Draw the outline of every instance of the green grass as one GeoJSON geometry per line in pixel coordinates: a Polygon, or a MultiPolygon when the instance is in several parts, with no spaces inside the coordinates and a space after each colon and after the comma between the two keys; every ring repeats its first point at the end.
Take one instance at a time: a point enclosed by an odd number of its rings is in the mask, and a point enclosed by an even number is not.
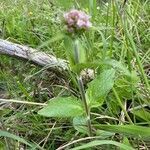
{"type": "MultiPolygon", "coordinates": [[[[95,133],[93,139],[99,140],[103,139],[116,141],[138,149],[142,147],[148,149],[150,140],[139,137],[130,137],[130,128],[125,129],[128,134],[123,135],[125,131],[121,129],[117,129],[123,131],[119,134],[113,134],[118,133],[116,128],[104,131],[105,127],[101,128],[100,124],[109,124],[113,125],[130,124],[138,125],[142,127],[150,127],[150,113],[149,109],[150,89],[150,78],[147,74],[150,62],[150,6],[149,0],[130,0],[123,7],[122,1],[110,0],[106,3],[101,1],[91,0],[82,1],[78,0],[58,0],[54,1],[44,0],[17,0],[13,1],[9,0],[1,0],[0,7],[0,38],[8,40],[17,43],[26,45],[54,55],[61,58],[66,58],[63,40],[57,40],[52,43],[53,38],[58,38],[64,27],[61,21],[63,13],[73,7],[81,9],[91,14],[94,28],[91,32],[87,33],[82,36],[82,40],[84,47],[89,54],[89,61],[93,61],[97,59],[111,58],[121,62],[133,74],[130,77],[117,74],[117,80],[113,89],[109,94],[101,107],[96,108],[94,113],[91,114],[91,121],[93,125],[99,125],[98,129],[95,133]],[[115,132],[111,134],[110,130],[115,132]]],[[[71,75],[66,78],[48,70],[44,70],[40,67],[18,59],[0,55],[0,99],[12,99],[13,103],[5,103],[0,100],[0,129],[6,131],[24,139],[36,149],[56,149],[60,146],[81,138],[85,139],[70,145],[70,149],[81,145],[89,141],[85,134],[79,132],[74,129],[69,119],[58,119],[42,117],[36,113],[44,106],[35,105],[38,103],[44,103],[53,97],[62,96],[68,96],[73,94],[79,98],[79,92],[77,86],[71,82],[71,75]],[[22,101],[22,104],[14,101],[16,100],[22,101]]],[[[2,136],[0,131],[0,149],[17,149],[22,147],[26,149],[30,148],[21,140],[8,134],[2,136]]],[[[105,145],[96,146],[95,149],[115,149],[115,146],[105,145]]],[[[103,65],[101,69],[106,68],[103,65]]],[[[101,73],[101,70],[96,71],[101,73]]]]}

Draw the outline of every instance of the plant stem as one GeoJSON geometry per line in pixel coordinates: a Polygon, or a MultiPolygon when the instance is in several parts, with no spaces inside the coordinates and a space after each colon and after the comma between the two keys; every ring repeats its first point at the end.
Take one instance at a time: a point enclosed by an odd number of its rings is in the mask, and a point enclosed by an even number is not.
{"type": "Polygon", "coordinates": [[[48,105],[45,103],[39,103],[26,101],[21,100],[9,99],[1,99],[0,97],[0,102],[13,103],[18,103],[22,104],[33,105],[44,106],[48,105]]]}
{"type": "Polygon", "coordinates": [[[92,130],[90,116],[90,111],[88,107],[85,95],[84,85],[83,84],[82,77],[77,76],[78,83],[81,96],[82,100],[83,101],[86,114],[87,120],[87,124],[89,132],[89,136],[92,136],[92,130]]]}
{"type": "MultiPolygon", "coordinates": [[[[87,120],[87,124],[89,132],[89,136],[92,136],[92,130],[90,116],[90,109],[88,107],[86,99],[84,87],[83,83],[82,78],[81,76],[77,75],[77,80],[81,96],[81,98],[83,102],[85,110],[87,120]]],[[[75,63],[78,64],[79,62],[79,46],[77,41],[75,39],[74,44],[74,51],[75,63]]]]}
{"type": "Polygon", "coordinates": [[[121,101],[114,87],[113,89],[112,89],[115,96],[119,104],[122,109],[122,110],[126,116],[128,120],[130,123],[130,124],[134,124],[133,123],[130,117],[124,107],[124,106],[121,101]]]}

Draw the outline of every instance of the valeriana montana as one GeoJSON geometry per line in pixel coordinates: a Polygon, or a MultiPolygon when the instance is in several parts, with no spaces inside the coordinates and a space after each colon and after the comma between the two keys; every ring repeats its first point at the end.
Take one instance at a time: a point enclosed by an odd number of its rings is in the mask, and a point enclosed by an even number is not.
{"type": "Polygon", "coordinates": [[[64,14],[65,25],[66,23],[68,32],[72,33],[79,30],[83,30],[84,28],[84,30],[89,29],[92,25],[92,23],[90,21],[90,16],[85,13],[85,12],[74,9],[64,14]]]}

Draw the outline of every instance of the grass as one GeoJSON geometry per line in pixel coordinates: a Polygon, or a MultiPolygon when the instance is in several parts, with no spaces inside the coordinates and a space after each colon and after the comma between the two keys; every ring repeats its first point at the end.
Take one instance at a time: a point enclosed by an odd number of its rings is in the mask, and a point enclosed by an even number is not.
{"type": "MultiPolygon", "coordinates": [[[[59,0],[55,1],[43,0],[28,0],[17,0],[13,1],[7,0],[3,0],[0,4],[0,37],[16,43],[27,45],[31,47],[36,48],[54,55],[58,57],[66,59],[64,42],[60,39],[52,42],[55,38],[57,39],[64,28],[61,19],[63,13],[73,7],[81,9],[91,14],[94,30],[82,36],[82,41],[86,50],[89,54],[88,61],[93,61],[98,58],[100,59],[109,58],[119,61],[133,74],[130,78],[117,73],[118,80],[116,81],[113,89],[109,94],[101,107],[96,108],[94,113],[91,113],[91,123],[97,125],[104,124],[118,125],[125,124],[137,125],[141,127],[150,127],[150,121],[149,103],[150,95],[150,83],[148,74],[150,61],[150,34],[149,30],[150,22],[150,2],[147,0],[132,0],[123,5],[121,1],[109,0],[105,2],[93,0],[86,0],[87,2],[76,0],[59,0]]],[[[53,97],[71,95],[72,93],[79,98],[78,87],[72,83],[72,78],[69,74],[68,78],[58,76],[59,74],[45,70],[33,64],[20,60],[6,56],[0,56],[0,126],[1,130],[6,131],[24,139],[33,145],[34,149],[56,149],[61,146],[69,144],[68,148],[76,147],[89,141],[85,134],[81,133],[73,128],[71,121],[68,119],[60,119],[48,118],[38,115],[37,112],[41,109],[43,104],[53,97]],[[11,99],[11,102],[7,103],[7,99],[11,99]],[[37,103],[41,103],[40,107],[37,103]],[[73,143],[72,145],[67,143],[73,143]],[[78,142],[73,142],[77,140],[78,142]]],[[[102,140],[112,140],[131,146],[136,149],[149,149],[149,139],[143,139],[137,136],[136,138],[129,135],[119,134],[113,126],[112,129],[106,130],[97,130],[91,139],[102,140]],[[113,134],[110,131],[114,130],[113,134]]],[[[27,144],[23,144],[20,139],[13,140],[10,135],[0,136],[0,149],[17,149],[21,148],[28,149],[27,144]]],[[[103,145],[96,144],[94,149],[115,149],[115,147],[109,144],[103,145]]],[[[127,133],[131,129],[127,128],[127,133]]],[[[105,68],[104,65],[101,69],[105,68]]],[[[85,88],[87,87],[85,82],[85,88]]]]}

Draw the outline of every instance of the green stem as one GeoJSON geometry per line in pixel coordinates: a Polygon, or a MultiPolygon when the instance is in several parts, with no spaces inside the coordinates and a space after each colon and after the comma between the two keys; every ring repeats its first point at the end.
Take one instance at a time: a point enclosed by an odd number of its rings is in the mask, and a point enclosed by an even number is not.
{"type": "Polygon", "coordinates": [[[39,103],[26,101],[21,100],[9,99],[0,99],[0,102],[15,103],[19,103],[22,104],[33,105],[44,106],[48,105],[44,103],[39,103]]]}
{"type": "Polygon", "coordinates": [[[78,82],[79,86],[79,88],[81,96],[84,106],[86,114],[87,120],[87,124],[89,132],[89,136],[92,136],[92,129],[90,117],[90,111],[88,107],[85,95],[84,85],[83,84],[82,77],[77,77],[78,82]]]}
{"type": "Polygon", "coordinates": [[[130,123],[133,124],[133,123],[130,117],[124,107],[124,106],[121,101],[114,87],[113,89],[112,89],[115,96],[119,104],[127,118],[130,123]]]}
{"type": "MultiPolygon", "coordinates": [[[[83,101],[84,106],[87,120],[87,124],[89,132],[89,136],[92,136],[92,129],[90,117],[90,109],[88,107],[86,98],[85,93],[84,87],[82,79],[82,77],[77,75],[77,79],[80,92],[82,101],[83,101]]],[[[79,62],[79,52],[78,54],[79,50],[79,47],[78,42],[74,41],[74,51],[75,63],[78,64],[79,62]]]]}

